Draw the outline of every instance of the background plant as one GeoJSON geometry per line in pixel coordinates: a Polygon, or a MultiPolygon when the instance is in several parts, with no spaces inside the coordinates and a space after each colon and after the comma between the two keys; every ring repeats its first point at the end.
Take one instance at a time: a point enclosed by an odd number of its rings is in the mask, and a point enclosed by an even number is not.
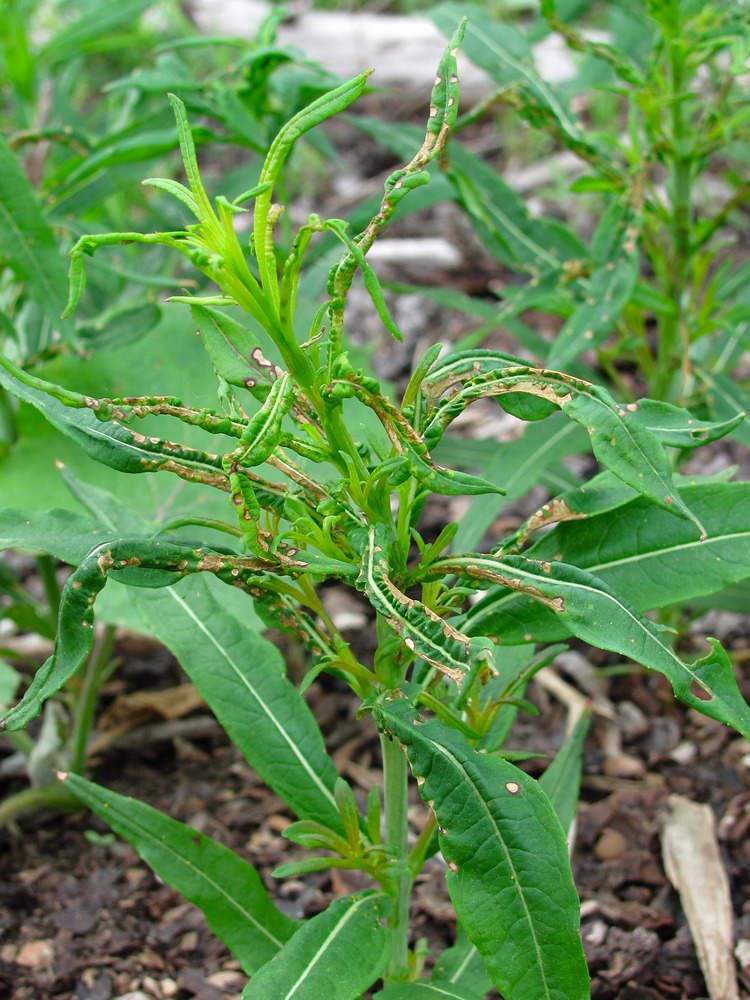
{"type": "Polygon", "coordinates": [[[676,481],[662,445],[689,447],[728,430],[664,403],[620,407],[604,388],[496,351],[441,352],[434,344],[417,365],[401,399],[391,398],[374,378],[351,364],[342,342],[347,293],[358,268],[385,328],[399,335],[365,254],[404,196],[429,180],[425,167],[440,153],[458,111],[455,54],[463,24],[441,62],[425,142],[408,164],[389,177],[380,210],[355,238],[342,221],[310,215],[284,253],[274,239],[283,206],[272,201],[276,182],[295,141],[362,94],[366,74],[339,86],[294,116],[273,141],[255,187],[235,201],[206,194],[184,105],[172,97],[188,183],[150,181],[172,192],[196,221],[178,231],[85,235],[71,252],[71,309],[85,291],[84,257],[120,241],[175,249],[218,286],[213,296],[183,297],[219,377],[219,408],[187,405],[176,396],[93,397],[48,382],[3,359],[0,380],[101,462],[131,475],[163,471],[224,494],[237,516],[224,522],[197,512],[148,524],[100,490],[74,483],[89,517],[54,511],[31,518],[6,510],[7,544],[36,545],[77,565],[63,592],[55,650],[4,724],[19,731],[79,669],[91,649],[94,602],[111,576],[119,580],[148,631],[166,639],[239,749],[298,817],[286,836],[329,853],[277,871],[280,876],[333,866],[362,869],[378,888],[338,899],[326,912],[298,926],[275,909],[253,868],[221,846],[154,811],[70,774],[63,785],[101,814],[138,849],[159,874],[199,905],[251,977],[245,997],[358,996],[382,977],[388,999],[451,990],[468,1000],[496,985],[508,999],[588,995],[588,979],[578,934],[578,909],[559,812],[569,822],[571,777],[579,764],[582,731],[576,731],[544,789],[499,753],[526,682],[556,650],[536,650],[536,643],[572,634],[664,673],[683,702],[750,735],[750,710],[740,695],[726,654],[716,642],[697,663],[685,663],[662,631],[637,610],[724,586],[747,573],[747,491],[744,483],[676,481]],[[432,541],[420,534],[421,513],[434,496],[490,495],[500,489],[482,477],[437,466],[430,453],[463,409],[485,397],[525,420],[547,420],[555,410],[583,430],[606,473],[594,483],[557,497],[488,553],[447,550],[458,529],[451,523],[432,541]],[[247,595],[264,622],[300,635],[313,655],[302,689],[322,670],[343,678],[381,731],[385,801],[372,793],[362,814],[349,787],[338,778],[311,713],[284,673],[282,658],[256,631],[247,595]],[[430,981],[421,977],[423,956],[409,949],[408,906],[411,886],[425,859],[439,845],[446,859],[448,885],[465,936],[440,960],[430,981]],[[316,588],[325,579],[337,579],[363,593],[374,610],[379,644],[373,663],[360,663],[331,620],[316,588]],[[327,299],[303,326],[296,297],[304,252],[316,236],[331,232],[345,247],[330,273],[327,299]],[[407,759],[433,815],[411,851],[407,839],[407,759]],[[211,451],[147,433],[166,419],[214,435],[211,451]],[[234,219],[253,200],[251,247],[242,247],[234,219]],[[247,606],[237,616],[212,587],[226,585],[247,606]],[[536,541],[535,531],[557,521],[559,526],[536,541]],[[495,643],[517,644],[513,655],[495,643]]]}
{"type": "MultiPolygon", "coordinates": [[[[542,18],[529,20],[525,28],[496,21],[482,11],[473,12],[463,51],[497,86],[483,103],[460,117],[446,160],[448,179],[436,197],[453,197],[466,213],[486,249],[513,278],[503,286],[499,303],[441,288],[419,288],[420,293],[447,307],[465,309],[481,320],[481,327],[463,343],[478,345],[499,327],[516,340],[526,355],[592,380],[599,369],[618,398],[629,403],[642,394],[692,408],[706,418],[737,421],[728,433],[746,446],[750,439],[740,415],[748,411],[748,395],[741,376],[747,324],[747,263],[742,252],[742,207],[746,200],[747,93],[748,21],[744,4],[640,3],[597,6],[565,2],[542,4],[542,18]],[[460,131],[494,114],[510,145],[519,119],[529,125],[525,144],[545,157],[562,148],[580,159],[580,174],[569,189],[550,183],[543,196],[554,212],[537,216],[493,167],[461,141],[460,131]],[[559,32],[579,59],[576,76],[562,84],[548,84],[534,62],[533,45],[551,31],[559,32]],[[587,28],[607,30],[617,44],[590,40],[587,28]],[[539,334],[550,316],[559,317],[553,339],[539,334]],[[580,229],[577,219],[600,219],[591,234],[580,229]]],[[[534,477],[555,490],[570,475],[557,464],[558,454],[586,448],[585,438],[561,423],[558,438],[541,429],[539,442],[547,458],[534,462],[534,477]]],[[[501,497],[475,503],[460,533],[461,545],[476,546],[504,504],[501,497]]],[[[358,125],[401,156],[415,140],[416,129],[359,118],[358,125]]],[[[507,462],[514,447],[495,453],[478,443],[469,462],[481,456],[487,477],[507,487],[507,462]]],[[[430,11],[437,25],[448,34],[463,14],[455,5],[443,4],[430,11]]],[[[519,461],[538,444],[529,427],[515,449],[519,461]]],[[[509,490],[509,499],[526,491],[531,481],[525,474],[509,490]]],[[[445,461],[464,461],[461,451],[444,451],[445,461]]]]}
{"type": "MultiPolygon", "coordinates": [[[[201,276],[176,267],[158,249],[137,261],[129,246],[90,267],[87,299],[75,316],[61,317],[69,290],[64,254],[82,233],[137,226],[180,225],[179,204],[157,188],[143,188],[140,182],[147,165],[174,176],[182,167],[172,115],[163,92],[180,86],[190,109],[203,122],[193,130],[194,141],[225,150],[222,182],[235,186],[236,148],[242,148],[242,184],[250,184],[285,117],[325,90],[331,78],[295,51],[276,45],[275,32],[284,8],[274,9],[253,39],[196,37],[176,5],[140,0],[114,0],[104,15],[89,2],[41,5],[11,0],[3,5],[5,31],[0,46],[3,67],[1,159],[4,181],[0,195],[0,319],[5,353],[20,364],[94,394],[113,393],[149,365],[167,366],[173,329],[159,302],[165,289],[198,288],[201,276]]],[[[0,803],[0,822],[34,807],[74,803],[53,779],[52,767],[82,772],[99,690],[114,668],[109,656],[115,625],[129,620],[127,607],[113,602],[87,667],[46,707],[44,724],[38,734],[5,735],[24,756],[31,786],[0,803]]],[[[0,387],[0,454],[5,505],[72,508],[81,515],[95,500],[78,476],[92,474],[79,449],[0,387]],[[44,498],[28,490],[29,476],[37,473],[46,483],[44,498]]],[[[9,567],[0,566],[1,617],[51,640],[54,635],[61,590],[54,561],[43,545],[36,544],[36,563],[45,598],[34,598],[9,567]]],[[[208,401],[214,393],[212,373],[191,362],[191,350],[182,345],[171,378],[172,389],[208,401]]],[[[151,510],[161,519],[180,510],[180,490],[169,485],[136,494],[145,515],[132,530],[152,530],[151,510]]],[[[7,707],[33,666],[6,649],[0,702],[7,707]]],[[[308,166],[336,154],[321,135],[300,151],[308,166]]],[[[112,510],[111,526],[128,523],[126,507],[112,510]]],[[[127,496],[128,481],[116,487],[127,496]]]]}

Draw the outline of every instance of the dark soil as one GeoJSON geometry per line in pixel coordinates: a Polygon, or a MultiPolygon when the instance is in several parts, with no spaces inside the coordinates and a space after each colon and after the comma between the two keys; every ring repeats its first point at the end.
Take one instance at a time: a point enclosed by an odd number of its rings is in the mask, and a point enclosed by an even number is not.
{"type": "MultiPolygon", "coordinates": [[[[576,842],[575,871],[583,908],[582,932],[596,1000],[649,1000],[653,998],[698,998],[708,995],[678,896],[664,877],[658,821],[670,791],[712,805],[732,887],[737,939],[750,937],[750,773],[745,744],[727,728],[676,705],[658,677],[635,675],[613,681],[606,692],[617,707],[618,724],[595,719],[587,746],[576,842]]],[[[246,980],[236,961],[208,930],[200,912],[155,878],[128,845],[115,841],[96,817],[83,813],[24,817],[0,839],[0,996],[21,1000],[169,1000],[238,998],[246,980]]],[[[175,702],[189,692],[178,665],[161,649],[135,637],[125,638],[118,649],[125,660],[104,702],[109,701],[96,735],[91,777],[115,790],[143,799],[239,851],[258,867],[282,906],[293,916],[310,916],[324,908],[333,897],[357,888],[356,873],[321,873],[276,884],[269,873],[300,850],[279,836],[291,817],[234,750],[212,717],[185,697],[186,716],[168,721],[141,709],[140,723],[123,734],[120,720],[133,679],[141,683],[149,662],[154,685],[175,702]]],[[[380,780],[377,736],[369,723],[355,721],[350,697],[327,680],[310,688],[310,700],[339,768],[363,799],[371,783],[380,780]]],[[[452,939],[455,918],[444,885],[440,858],[434,858],[419,881],[414,900],[414,939],[427,938],[432,960],[452,939]]],[[[542,715],[521,719],[510,745],[553,752],[562,737],[566,713],[540,688],[531,691],[542,715]]],[[[425,817],[415,798],[412,821],[416,833],[425,817]]],[[[744,649],[742,636],[724,636],[737,652],[744,649]]],[[[5,780],[0,787],[4,794],[21,785],[5,780]]]]}

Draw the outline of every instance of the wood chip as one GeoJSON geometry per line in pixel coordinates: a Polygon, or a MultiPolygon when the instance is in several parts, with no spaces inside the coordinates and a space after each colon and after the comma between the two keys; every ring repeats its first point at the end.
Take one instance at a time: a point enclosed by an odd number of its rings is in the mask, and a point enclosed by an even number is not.
{"type": "Polygon", "coordinates": [[[709,806],[695,803],[679,795],[670,795],[662,829],[662,851],[667,876],[679,894],[711,1000],[740,1000],[733,951],[733,917],[728,879],[718,845],[714,815],[709,806]]]}

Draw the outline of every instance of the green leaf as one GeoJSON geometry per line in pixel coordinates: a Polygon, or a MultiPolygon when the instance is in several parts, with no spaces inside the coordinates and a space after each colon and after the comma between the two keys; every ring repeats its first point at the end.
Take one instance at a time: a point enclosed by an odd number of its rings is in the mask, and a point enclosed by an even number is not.
{"type": "Polygon", "coordinates": [[[49,554],[71,565],[76,565],[81,562],[92,548],[108,538],[117,538],[116,532],[104,530],[93,517],[68,510],[59,509],[43,512],[36,512],[31,516],[24,512],[7,509],[0,511],[0,549],[16,548],[49,554]]]}
{"type": "Polygon", "coordinates": [[[701,533],[705,534],[703,526],[682,500],[673,482],[671,466],[665,452],[654,435],[626,408],[620,407],[604,388],[561,373],[529,367],[494,369],[493,352],[478,351],[461,353],[448,358],[429,373],[424,384],[428,398],[435,403],[423,432],[425,442],[429,448],[439,441],[445,429],[466,407],[479,398],[495,397],[501,405],[505,394],[529,393],[555,404],[568,417],[583,426],[588,433],[595,456],[624,482],[661,507],[694,523],[701,533]],[[460,384],[464,386],[445,397],[445,390],[460,384]]]}
{"type": "Polygon", "coordinates": [[[456,188],[458,199],[466,211],[475,229],[490,253],[502,263],[516,270],[538,275],[548,273],[557,274],[565,261],[576,258],[587,258],[587,250],[573,232],[561,224],[532,216],[523,200],[493,169],[480,158],[457,144],[452,144],[450,152],[451,178],[456,188]]]}
{"type": "Polygon", "coordinates": [[[31,185],[5,140],[0,136],[0,175],[4,179],[0,188],[0,262],[8,264],[19,279],[27,285],[28,294],[40,308],[55,330],[59,331],[69,344],[76,342],[73,322],[61,318],[67,299],[67,285],[66,266],[59,253],[54,233],[45,219],[31,185]]]}
{"type": "Polygon", "coordinates": [[[285,664],[277,648],[246,625],[240,616],[225,609],[221,595],[212,593],[204,581],[191,577],[185,584],[147,592],[129,588],[145,631],[171,649],[230,738],[264,782],[276,792],[299,817],[318,820],[339,833],[344,831],[333,793],[337,775],[319,728],[307,705],[285,675],[285,664]]]}
{"type": "Polygon", "coordinates": [[[85,52],[91,48],[95,51],[102,38],[126,26],[131,26],[141,13],[154,5],[154,0],[112,0],[93,17],[89,11],[72,21],[54,35],[39,51],[40,62],[54,67],[80,57],[85,52]]]}
{"type": "Polygon", "coordinates": [[[435,720],[422,722],[406,699],[382,699],[374,709],[378,726],[405,746],[421,795],[438,817],[440,847],[448,867],[446,881],[459,919],[484,960],[494,983],[508,1000],[589,1000],[589,981],[579,935],[579,903],[571,875],[565,838],[549,801],[536,782],[509,762],[476,752],[464,737],[435,720]]]}
{"type": "Polygon", "coordinates": [[[128,299],[103,312],[93,320],[81,323],[78,329],[78,336],[87,350],[93,348],[99,351],[106,346],[119,347],[132,341],[139,340],[156,327],[161,317],[161,310],[155,303],[147,301],[132,301],[128,299]]]}
{"type": "Polygon", "coordinates": [[[259,341],[252,332],[222,311],[209,307],[191,304],[191,313],[196,324],[202,341],[214,367],[219,375],[232,385],[250,388],[258,381],[258,371],[248,361],[261,346],[259,341]]]}
{"type": "Polygon", "coordinates": [[[540,786],[549,799],[560,821],[564,833],[568,836],[575,816],[578,802],[584,745],[590,722],[591,710],[587,709],[582,714],[552,762],[545,770],[539,781],[540,786]]]}
{"type": "MultiPolygon", "coordinates": [[[[125,574],[130,584],[164,591],[138,601],[144,631],[163,642],[176,656],[233,741],[261,777],[301,816],[322,821],[338,832],[344,831],[333,793],[337,775],[312,714],[285,675],[283,658],[275,647],[240,622],[205,588],[195,588],[185,597],[172,584],[184,574],[202,568],[218,573],[226,558],[182,540],[122,539],[96,547],[68,579],[62,593],[57,636],[53,656],[40,668],[21,702],[5,716],[4,725],[12,730],[21,728],[37,715],[43,702],[57,691],[79,669],[91,649],[93,638],[93,601],[106,584],[109,572],[125,574]]],[[[227,581],[235,579],[227,568],[227,581]]]]}
{"type": "Polygon", "coordinates": [[[433,967],[431,978],[437,984],[450,986],[459,989],[465,989],[475,993],[482,997],[492,988],[492,981],[487,972],[484,962],[459,922],[457,926],[455,944],[443,951],[433,967]]]}
{"type": "MultiPolygon", "coordinates": [[[[679,658],[662,632],[602,580],[577,567],[557,561],[535,561],[524,557],[510,556],[503,558],[474,554],[437,561],[432,570],[457,573],[474,580],[484,579],[521,592],[539,602],[554,613],[571,633],[596,647],[616,652],[663,674],[669,679],[676,696],[686,704],[706,715],[732,726],[750,739],[750,711],[737,686],[729,659],[719,644],[711,639],[712,653],[690,665],[679,658]]],[[[482,621],[482,635],[493,635],[499,624],[498,619],[487,616],[482,621]]],[[[523,620],[525,642],[534,638],[528,621],[523,620]]],[[[463,623],[473,631],[476,622],[463,623]]]]}
{"type": "Polygon", "coordinates": [[[460,687],[478,664],[487,662],[487,649],[473,649],[469,640],[420,602],[412,600],[397,589],[390,579],[382,528],[376,525],[370,528],[363,554],[361,569],[356,586],[365,592],[372,605],[404,643],[408,649],[436,667],[460,687]]]}
{"type": "Polygon", "coordinates": [[[596,575],[641,610],[656,608],[713,593],[750,576],[750,482],[732,483],[699,483],[681,488],[686,501],[705,525],[708,536],[703,542],[696,538],[689,525],[669,516],[643,499],[635,498],[630,502],[599,515],[561,524],[529,549],[529,556],[542,561],[561,556],[565,561],[596,575]]]}
{"type": "Polygon", "coordinates": [[[741,413],[722,421],[706,421],[696,418],[689,411],[664,402],[648,399],[642,399],[636,404],[631,404],[636,419],[649,429],[662,444],[669,447],[692,448],[717,440],[735,431],[745,420],[745,414],[741,413]]]}
{"type": "Polygon", "coordinates": [[[382,972],[390,955],[390,932],[381,920],[391,908],[386,896],[378,891],[339,898],[326,910],[305,923],[272,962],[266,964],[252,979],[241,995],[243,1000],[357,1000],[382,972]]]}
{"type": "MultiPolygon", "coordinates": [[[[536,70],[532,49],[526,36],[505,20],[501,22],[492,18],[482,7],[472,8],[462,48],[464,54],[503,88],[518,85],[554,118],[563,132],[578,143],[585,138],[578,124],[561,100],[560,89],[551,87],[536,70]]],[[[466,12],[464,5],[444,3],[431,10],[429,14],[443,34],[449,35],[466,12]]]]}
{"type": "MultiPolygon", "coordinates": [[[[733,419],[740,415],[744,416],[750,412],[750,394],[728,375],[699,370],[699,377],[708,389],[709,401],[715,414],[726,419],[733,419]]],[[[750,422],[742,420],[732,432],[732,437],[740,442],[746,447],[750,447],[750,422]]]]}
{"type": "Polygon", "coordinates": [[[254,466],[263,464],[273,453],[280,443],[282,435],[282,421],[293,405],[294,399],[294,386],[291,375],[284,371],[272,384],[267,398],[257,413],[253,415],[244,430],[238,448],[229,458],[241,459],[244,463],[254,466]]]}
{"type": "Polygon", "coordinates": [[[165,468],[179,469],[184,478],[202,479],[218,485],[226,481],[220,459],[216,456],[178,445],[165,446],[165,442],[146,437],[119,424],[100,421],[91,409],[86,408],[81,395],[65,390],[27,374],[0,355],[0,383],[18,398],[36,407],[52,425],[74,441],[90,456],[101,463],[122,472],[131,473],[155,472],[165,468]],[[71,405],[65,405],[56,395],[71,400],[71,405]]]}
{"type": "Polygon", "coordinates": [[[341,112],[360,96],[365,88],[369,71],[346,82],[315,100],[286,123],[275,137],[267,154],[259,179],[260,186],[270,182],[268,187],[263,189],[255,200],[253,228],[255,251],[264,295],[273,306],[274,312],[278,314],[280,299],[273,241],[273,214],[270,210],[273,190],[282,167],[297,139],[308,131],[329,118],[341,112]]]}
{"type": "Polygon", "coordinates": [[[443,129],[452,128],[456,121],[458,110],[459,86],[456,57],[458,48],[463,44],[468,19],[464,16],[459,21],[450,37],[449,44],[444,51],[439,64],[431,95],[428,131],[438,135],[443,129]]]}
{"type": "Polygon", "coordinates": [[[482,1000],[482,996],[464,987],[455,986],[446,982],[422,980],[408,983],[394,984],[375,994],[373,1000],[482,1000]]]}
{"type": "Polygon", "coordinates": [[[397,341],[402,341],[403,337],[395,322],[389,313],[379,280],[375,272],[367,261],[364,253],[357,243],[347,234],[348,223],[338,219],[329,219],[324,224],[324,229],[332,231],[344,245],[357,263],[362,276],[365,287],[376,309],[378,315],[383,325],[397,341]]]}
{"type": "Polygon", "coordinates": [[[141,857],[160,878],[201,909],[211,929],[229,948],[247,974],[251,974],[273,958],[300,925],[273,905],[255,868],[224,845],[169,817],[140,801],[120,795],[74,774],[63,776],[66,787],[132,845],[141,857]]]}
{"type": "Polygon", "coordinates": [[[587,285],[584,302],[578,305],[557,335],[551,347],[546,363],[550,368],[565,369],[582,351],[598,347],[611,332],[630,298],[639,270],[638,254],[632,251],[621,255],[594,271],[587,285]]]}

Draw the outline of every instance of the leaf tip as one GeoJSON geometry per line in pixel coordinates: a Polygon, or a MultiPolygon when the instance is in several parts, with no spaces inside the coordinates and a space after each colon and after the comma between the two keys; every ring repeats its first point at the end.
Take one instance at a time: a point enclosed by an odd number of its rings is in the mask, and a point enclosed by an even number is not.
{"type": "Polygon", "coordinates": [[[65,782],[69,776],[70,773],[55,769],[54,773],[57,779],[61,782],[65,782]]]}

